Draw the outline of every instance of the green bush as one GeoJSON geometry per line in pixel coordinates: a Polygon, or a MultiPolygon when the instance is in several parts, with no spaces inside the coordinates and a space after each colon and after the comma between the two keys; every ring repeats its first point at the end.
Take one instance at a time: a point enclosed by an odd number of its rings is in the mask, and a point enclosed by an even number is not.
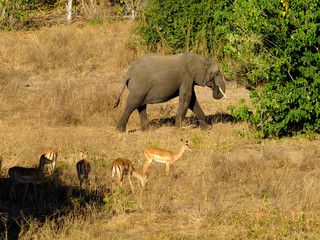
{"type": "Polygon", "coordinates": [[[35,5],[35,0],[0,0],[0,29],[4,30],[21,29],[26,26],[24,22],[25,17],[29,10],[33,8],[35,5]]]}
{"type": "Polygon", "coordinates": [[[156,51],[160,47],[166,46],[174,52],[179,52],[192,50],[206,55],[210,54],[216,41],[214,33],[214,29],[217,24],[215,22],[215,13],[216,9],[221,8],[225,5],[225,1],[213,0],[169,0],[165,1],[159,0],[149,0],[146,10],[138,19],[138,32],[141,36],[151,51],[156,51]]]}
{"type": "Polygon", "coordinates": [[[251,97],[253,109],[245,105],[238,109],[232,106],[230,108],[232,114],[236,119],[245,120],[252,122],[258,131],[261,137],[284,136],[293,135],[299,133],[306,134],[320,131],[320,78],[319,74],[320,58],[319,50],[320,36],[320,4],[315,0],[278,1],[274,0],[264,1],[259,1],[252,1],[252,6],[259,10],[257,21],[249,22],[244,21],[244,24],[255,33],[259,32],[260,35],[258,56],[261,52],[266,52],[266,69],[265,67],[266,79],[270,81],[262,86],[262,88],[251,93],[251,97]]]}
{"type": "Polygon", "coordinates": [[[108,213],[117,214],[121,214],[128,213],[136,211],[138,207],[134,200],[130,199],[128,196],[128,191],[120,187],[118,187],[116,191],[114,193],[110,193],[103,199],[105,207],[105,212],[108,213]]]}

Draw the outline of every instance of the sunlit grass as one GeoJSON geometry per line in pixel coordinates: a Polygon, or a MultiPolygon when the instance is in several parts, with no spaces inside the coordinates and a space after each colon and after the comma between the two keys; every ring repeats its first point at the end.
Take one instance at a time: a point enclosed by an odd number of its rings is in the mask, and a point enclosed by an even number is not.
{"type": "MultiPolygon", "coordinates": [[[[175,116],[178,103],[176,98],[169,102],[148,107],[148,115],[153,124],[150,131],[141,133],[139,116],[136,112],[129,118],[128,128],[131,132],[121,133],[115,132],[115,126],[124,108],[125,96],[117,109],[112,110],[113,103],[122,86],[123,76],[134,59],[141,54],[125,44],[131,23],[122,22],[90,28],[50,28],[32,32],[16,33],[1,33],[0,41],[0,154],[3,158],[0,203],[3,237],[17,233],[20,239],[248,239],[319,238],[319,217],[320,196],[319,181],[320,173],[318,168],[319,150],[318,143],[299,138],[272,140],[256,140],[248,124],[234,124],[227,119],[227,106],[241,98],[249,98],[247,92],[231,83],[227,83],[227,93],[243,93],[235,95],[230,94],[228,99],[215,100],[201,88],[200,104],[213,121],[212,130],[202,131],[192,121],[191,117],[180,130],[171,125],[170,118],[175,116]],[[130,159],[137,170],[141,172],[145,159],[142,150],[150,145],[178,152],[180,139],[188,139],[193,151],[188,151],[176,162],[172,164],[170,176],[165,177],[165,164],[153,162],[149,168],[149,182],[144,190],[137,179],[132,179],[136,189],[136,195],[131,194],[129,182],[124,180],[124,186],[113,194],[110,190],[111,184],[111,162],[120,156],[130,159]],[[14,165],[27,166],[37,165],[40,148],[48,146],[56,147],[59,151],[57,170],[53,179],[47,176],[38,183],[39,205],[35,207],[33,191],[30,187],[26,203],[9,201],[8,192],[7,170],[14,165]],[[89,176],[91,184],[85,191],[80,191],[75,167],[80,151],[88,152],[87,158],[93,168],[89,176]],[[25,83],[42,83],[26,88],[25,83]],[[169,123],[164,123],[163,118],[169,119],[169,123]]],[[[23,195],[23,185],[17,188],[17,196],[23,195]]]]}

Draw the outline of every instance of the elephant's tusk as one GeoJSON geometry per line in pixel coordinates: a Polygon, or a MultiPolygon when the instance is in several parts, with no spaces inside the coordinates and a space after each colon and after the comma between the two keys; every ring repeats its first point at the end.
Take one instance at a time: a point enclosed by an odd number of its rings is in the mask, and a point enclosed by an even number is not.
{"type": "Polygon", "coordinates": [[[220,92],[222,93],[225,98],[227,98],[227,97],[221,88],[220,86],[219,88],[220,92]]]}

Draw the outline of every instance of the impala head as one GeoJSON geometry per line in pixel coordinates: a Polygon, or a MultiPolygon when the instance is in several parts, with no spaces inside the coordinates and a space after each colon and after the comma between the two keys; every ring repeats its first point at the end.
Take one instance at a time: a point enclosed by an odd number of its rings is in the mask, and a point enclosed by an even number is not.
{"type": "Polygon", "coordinates": [[[87,153],[83,154],[84,153],[80,152],[80,160],[86,159],[87,157],[87,153]]]}
{"type": "Polygon", "coordinates": [[[181,139],[181,143],[183,147],[185,150],[189,150],[192,151],[192,150],[188,143],[188,140],[184,141],[185,140],[181,139]]]}
{"type": "Polygon", "coordinates": [[[45,154],[41,155],[39,163],[39,168],[42,172],[44,168],[44,165],[48,163],[48,161],[51,161],[49,159],[45,157],[45,154]]]}

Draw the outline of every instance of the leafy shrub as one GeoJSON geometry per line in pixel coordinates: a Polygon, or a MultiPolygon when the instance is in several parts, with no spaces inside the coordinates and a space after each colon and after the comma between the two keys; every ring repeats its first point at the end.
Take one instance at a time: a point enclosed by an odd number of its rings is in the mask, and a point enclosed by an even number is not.
{"type": "Polygon", "coordinates": [[[137,30],[142,37],[146,44],[152,51],[156,51],[160,47],[166,46],[174,52],[188,51],[192,49],[196,52],[206,55],[210,54],[216,41],[214,33],[214,29],[216,25],[215,20],[215,10],[224,6],[224,1],[212,0],[169,0],[165,1],[157,0],[150,0],[144,13],[138,19],[138,26],[137,30]]]}
{"type": "Polygon", "coordinates": [[[25,17],[29,10],[33,8],[35,4],[35,0],[0,0],[0,29],[6,30],[19,29],[23,28],[25,25],[24,21],[25,17]]]}
{"type": "Polygon", "coordinates": [[[286,2],[283,0],[278,1],[274,0],[268,1],[262,0],[251,2],[254,7],[259,10],[258,16],[259,21],[244,21],[247,28],[254,32],[260,32],[260,36],[259,50],[256,54],[263,52],[267,52],[265,59],[267,63],[267,68],[265,69],[266,79],[271,79],[259,90],[252,91],[251,95],[253,110],[246,105],[236,110],[232,105],[230,108],[231,112],[234,117],[240,120],[247,120],[253,123],[261,137],[282,136],[292,135],[298,133],[320,132],[320,77],[319,73],[320,59],[319,49],[320,37],[320,12],[318,0],[302,0],[286,2]]]}
{"type": "Polygon", "coordinates": [[[103,199],[105,207],[105,212],[115,214],[122,214],[136,211],[138,208],[134,200],[129,199],[127,190],[124,189],[120,187],[118,187],[116,191],[112,194],[113,193],[108,194],[108,196],[103,199]]]}

